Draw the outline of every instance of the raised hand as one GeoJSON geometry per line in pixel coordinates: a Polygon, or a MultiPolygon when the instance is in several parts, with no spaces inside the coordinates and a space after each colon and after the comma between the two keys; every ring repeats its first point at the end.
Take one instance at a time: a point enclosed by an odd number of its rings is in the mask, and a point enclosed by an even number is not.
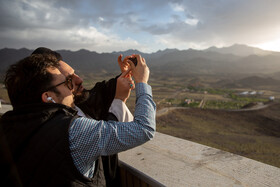
{"type": "Polygon", "coordinates": [[[115,98],[118,99],[122,100],[124,103],[129,97],[131,92],[132,91],[130,90],[135,88],[134,82],[129,75],[131,70],[129,68],[127,71],[123,72],[121,76],[117,79],[116,91],[115,98]]]}
{"type": "Polygon", "coordinates": [[[145,60],[141,55],[132,55],[132,57],[136,57],[137,59],[137,65],[136,67],[132,61],[128,59],[127,62],[130,64],[132,75],[136,83],[143,82],[143,83],[147,83],[149,78],[149,74],[150,72],[145,60]]]}
{"type": "Polygon", "coordinates": [[[123,59],[125,60],[122,60],[123,55],[121,55],[123,54],[119,55],[118,59],[118,63],[121,71],[122,73],[128,70],[130,66],[128,62],[127,63],[128,58],[132,57],[131,56],[127,56],[123,59]]]}

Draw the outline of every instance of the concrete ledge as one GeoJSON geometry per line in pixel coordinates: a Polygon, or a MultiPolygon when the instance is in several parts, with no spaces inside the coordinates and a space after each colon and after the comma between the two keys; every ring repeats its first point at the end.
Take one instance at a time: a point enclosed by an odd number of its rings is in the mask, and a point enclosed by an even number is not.
{"type": "Polygon", "coordinates": [[[213,148],[160,133],[156,133],[155,139],[143,145],[119,154],[120,161],[128,165],[136,171],[139,171],[139,175],[143,173],[164,186],[206,186],[204,187],[214,186],[218,187],[231,186],[237,187],[246,186],[251,186],[255,187],[260,186],[280,186],[280,168],[275,167],[250,159],[213,148]]]}
{"type": "Polygon", "coordinates": [[[3,114],[10,110],[14,110],[13,109],[12,105],[5,104],[1,104],[0,110],[0,114],[3,114]]]}

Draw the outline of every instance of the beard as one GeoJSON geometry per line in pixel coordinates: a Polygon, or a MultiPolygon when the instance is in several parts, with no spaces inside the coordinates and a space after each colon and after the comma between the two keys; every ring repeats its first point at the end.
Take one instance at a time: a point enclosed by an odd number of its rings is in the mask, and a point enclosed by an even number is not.
{"type": "Polygon", "coordinates": [[[79,104],[86,101],[89,95],[89,90],[83,89],[83,91],[79,93],[75,93],[74,96],[74,101],[77,106],[79,104]]]}

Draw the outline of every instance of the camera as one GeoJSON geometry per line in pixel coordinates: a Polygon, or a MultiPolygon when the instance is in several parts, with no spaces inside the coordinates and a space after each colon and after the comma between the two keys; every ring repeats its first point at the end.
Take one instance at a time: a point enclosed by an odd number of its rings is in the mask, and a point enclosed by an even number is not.
{"type": "Polygon", "coordinates": [[[127,58],[133,62],[135,66],[137,66],[137,58],[136,57],[127,58]]]}

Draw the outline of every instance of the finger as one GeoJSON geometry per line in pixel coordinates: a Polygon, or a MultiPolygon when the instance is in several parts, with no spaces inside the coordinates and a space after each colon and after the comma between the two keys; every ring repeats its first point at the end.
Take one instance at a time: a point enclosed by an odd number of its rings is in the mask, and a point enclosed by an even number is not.
{"type": "Polygon", "coordinates": [[[132,56],[126,56],[123,60],[123,64],[126,64],[124,65],[129,66],[128,60],[130,60],[128,59],[134,57],[132,56]]]}
{"type": "Polygon", "coordinates": [[[127,59],[134,57],[132,56],[126,56],[124,59],[125,62],[127,59]]]}
{"type": "Polygon", "coordinates": [[[130,65],[132,71],[133,70],[135,69],[135,65],[131,60],[127,60],[127,61],[130,65]]]}
{"type": "MultiPolygon", "coordinates": [[[[130,70],[129,74],[126,75],[125,78],[132,79],[132,72],[130,70]]],[[[131,69],[131,68],[130,67],[130,69],[131,69]]]]}
{"type": "Polygon", "coordinates": [[[143,59],[140,54],[135,55],[136,59],[137,57],[137,62],[143,64],[143,59]]]}
{"type": "Polygon", "coordinates": [[[132,82],[128,81],[127,80],[127,84],[129,87],[127,88],[131,89],[134,89],[134,84],[132,82]]]}
{"type": "Polygon", "coordinates": [[[124,78],[128,75],[131,70],[130,67],[128,70],[123,72],[120,77],[124,78]]]}
{"type": "Polygon", "coordinates": [[[121,67],[122,61],[122,59],[123,55],[121,53],[118,57],[118,62],[121,67]]]}
{"type": "Polygon", "coordinates": [[[125,77],[125,78],[129,78],[130,80],[131,76],[131,70],[125,77]]]}
{"type": "Polygon", "coordinates": [[[128,88],[132,90],[135,89],[135,85],[134,84],[130,84],[130,88],[128,88]]]}
{"type": "Polygon", "coordinates": [[[131,89],[135,89],[135,85],[133,80],[131,80],[130,83],[130,87],[131,89]]]}
{"type": "Polygon", "coordinates": [[[145,58],[143,56],[142,58],[142,62],[143,61],[145,65],[146,63],[145,58]]]}

